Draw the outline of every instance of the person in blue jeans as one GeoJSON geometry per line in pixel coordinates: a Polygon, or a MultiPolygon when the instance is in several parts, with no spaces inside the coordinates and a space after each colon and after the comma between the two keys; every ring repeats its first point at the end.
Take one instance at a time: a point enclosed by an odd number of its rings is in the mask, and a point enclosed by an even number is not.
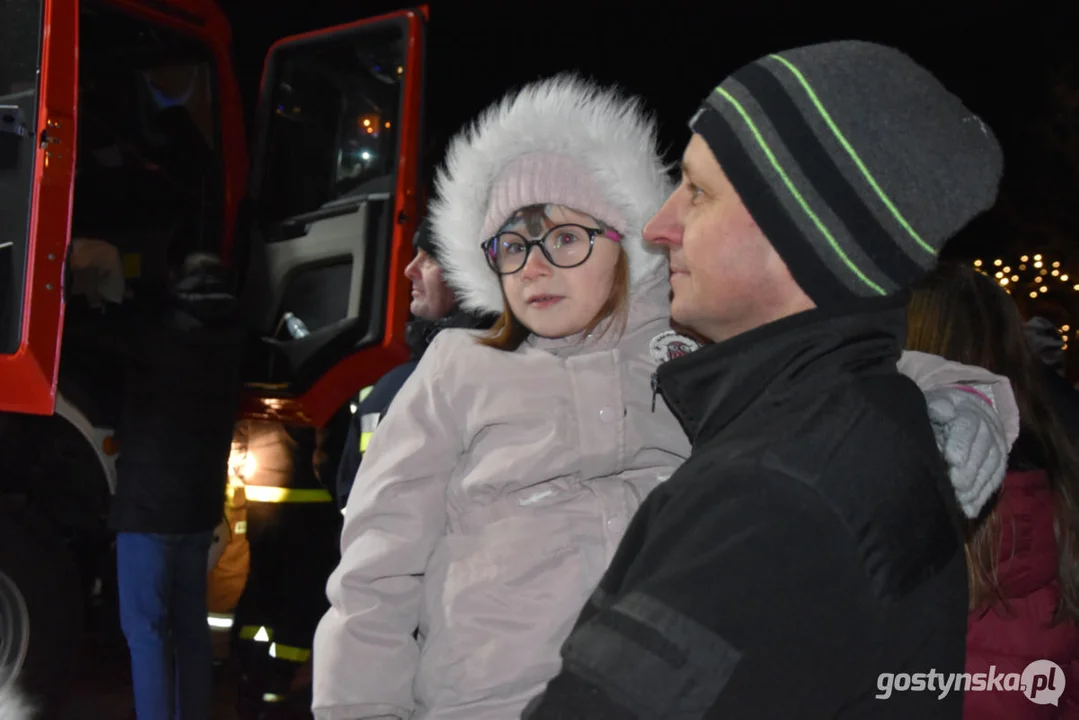
{"type": "Polygon", "coordinates": [[[206,606],[206,564],[213,531],[191,533],[119,533],[117,537],[121,623],[130,650],[137,717],[141,720],[154,718],[183,720],[209,717],[212,671],[212,653],[206,606]]]}
{"type": "Polygon", "coordinates": [[[117,563],[121,626],[130,650],[136,714],[139,720],[206,720],[210,715],[212,656],[206,604],[208,554],[214,529],[223,515],[227,467],[237,403],[244,334],[236,302],[218,258],[201,252],[186,257],[167,294],[144,300],[134,311],[121,408],[116,430],[121,452],[117,464],[118,487],[110,512],[110,527],[117,532],[117,563]]]}

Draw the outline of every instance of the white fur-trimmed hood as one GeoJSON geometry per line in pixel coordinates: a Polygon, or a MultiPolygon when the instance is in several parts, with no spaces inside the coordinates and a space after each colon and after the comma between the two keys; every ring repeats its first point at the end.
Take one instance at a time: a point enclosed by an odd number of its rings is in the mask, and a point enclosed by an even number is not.
{"type": "Polygon", "coordinates": [[[440,264],[449,283],[456,289],[461,306],[470,311],[502,312],[503,306],[498,276],[490,269],[481,250],[482,231],[492,187],[502,170],[517,158],[539,151],[577,160],[626,220],[628,227],[619,227],[630,266],[631,288],[661,269],[666,254],[645,244],[641,235],[645,223],[661,207],[672,187],[658,151],[654,120],[644,113],[640,101],[572,75],[561,75],[533,83],[509,94],[483,112],[474,124],[457,135],[451,142],[436,179],[435,195],[428,209],[435,241],[440,249],[440,264]]]}

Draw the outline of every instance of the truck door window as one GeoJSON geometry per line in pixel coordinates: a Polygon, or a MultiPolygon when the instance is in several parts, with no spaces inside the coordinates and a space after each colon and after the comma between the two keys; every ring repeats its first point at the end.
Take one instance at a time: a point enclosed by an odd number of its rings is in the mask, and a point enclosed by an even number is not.
{"type": "Polygon", "coordinates": [[[30,200],[33,184],[35,149],[34,131],[38,104],[38,83],[37,74],[40,52],[40,31],[42,6],[40,0],[0,0],[0,353],[11,354],[17,350],[20,338],[22,301],[25,279],[30,200]]]}
{"type": "Polygon", "coordinates": [[[315,43],[294,43],[273,55],[274,70],[266,75],[275,81],[270,102],[270,116],[264,144],[266,151],[261,199],[263,221],[273,224],[319,209],[332,202],[372,194],[392,193],[397,151],[398,127],[407,43],[407,25],[388,23],[357,36],[346,34],[334,40],[323,39],[315,43]]]}
{"type": "Polygon", "coordinates": [[[167,265],[194,250],[218,250],[222,227],[222,170],[216,116],[215,67],[210,49],[196,38],[102,6],[86,4],[81,17],[79,132],[72,235],[110,241],[125,254],[139,257],[128,269],[137,268],[140,281],[151,282],[162,280],[167,265]]]}
{"type": "MultiPolygon", "coordinates": [[[[223,227],[222,159],[218,134],[216,72],[211,49],[196,37],[156,24],[136,14],[84,1],[80,18],[79,121],[72,226],[73,243],[86,239],[114,244],[122,259],[127,305],[135,306],[158,297],[168,278],[168,270],[190,252],[200,250],[219,251],[223,227]]],[[[76,279],[70,283],[58,382],[63,390],[80,387],[103,418],[112,412],[122,378],[124,344],[130,337],[116,328],[123,311],[97,299],[92,284],[94,268],[90,268],[89,280],[76,279]]]]}

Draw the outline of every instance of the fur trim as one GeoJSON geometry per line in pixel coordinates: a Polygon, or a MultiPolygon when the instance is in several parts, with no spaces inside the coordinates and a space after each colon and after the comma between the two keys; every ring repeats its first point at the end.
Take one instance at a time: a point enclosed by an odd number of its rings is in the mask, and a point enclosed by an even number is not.
{"type": "Polygon", "coordinates": [[[475,123],[452,139],[436,179],[436,194],[429,211],[445,277],[458,293],[460,304],[467,310],[500,313],[503,308],[499,277],[490,269],[479,246],[487,238],[481,237],[492,186],[504,168],[520,156],[540,152],[571,158],[580,163],[627,222],[627,227],[619,227],[630,266],[631,288],[656,272],[664,263],[666,254],[643,243],[643,226],[664,202],[673,188],[658,151],[654,119],[644,113],[641,102],[572,75],[561,75],[527,85],[484,111],[475,123]]]}
{"type": "Polygon", "coordinates": [[[0,688],[0,720],[33,720],[35,708],[25,696],[16,689],[13,682],[10,682],[0,688]]]}

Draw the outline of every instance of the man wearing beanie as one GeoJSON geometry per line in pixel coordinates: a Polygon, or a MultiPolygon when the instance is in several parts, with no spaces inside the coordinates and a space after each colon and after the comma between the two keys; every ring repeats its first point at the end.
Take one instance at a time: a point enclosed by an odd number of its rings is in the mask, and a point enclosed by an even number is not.
{"type": "Polygon", "coordinates": [[[673,319],[715,343],[659,367],[658,388],[692,440],[693,455],[639,508],[605,576],[563,647],[563,670],[524,714],[528,720],[621,719],[961,718],[963,692],[954,679],[964,670],[967,603],[966,568],[955,503],[920,390],[895,368],[905,339],[905,289],[931,269],[944,242],[995,201],[1003,156],[990,130],[928,72],[895,49],[845,40],[763,56],[722,81],[690,121],[694,134],[684,154],[682,182],[646,228],[646,238],[669,249],[673,319]]]}
{"type": "Polygon", "coordinates": [[[406,328],[406,335],[411,351],[410,360],[386,373],[372,386],[361,391],[359,404],[352,417],[336,477],[337,500],[343,511],[355,479],[365,450],[372,433],[397,393],[411,374],[434,337],[444,328],[488,328],[494,323],[495,316],[472,313],[461,310],[454,290],[443,278],[438,246],[433,241],[429,222],[425,217],[416,232],[412,241],[417,254],[405,269],[405,274],[412,284],[412,298],[410,309],[413,319],[406,328]]]}

